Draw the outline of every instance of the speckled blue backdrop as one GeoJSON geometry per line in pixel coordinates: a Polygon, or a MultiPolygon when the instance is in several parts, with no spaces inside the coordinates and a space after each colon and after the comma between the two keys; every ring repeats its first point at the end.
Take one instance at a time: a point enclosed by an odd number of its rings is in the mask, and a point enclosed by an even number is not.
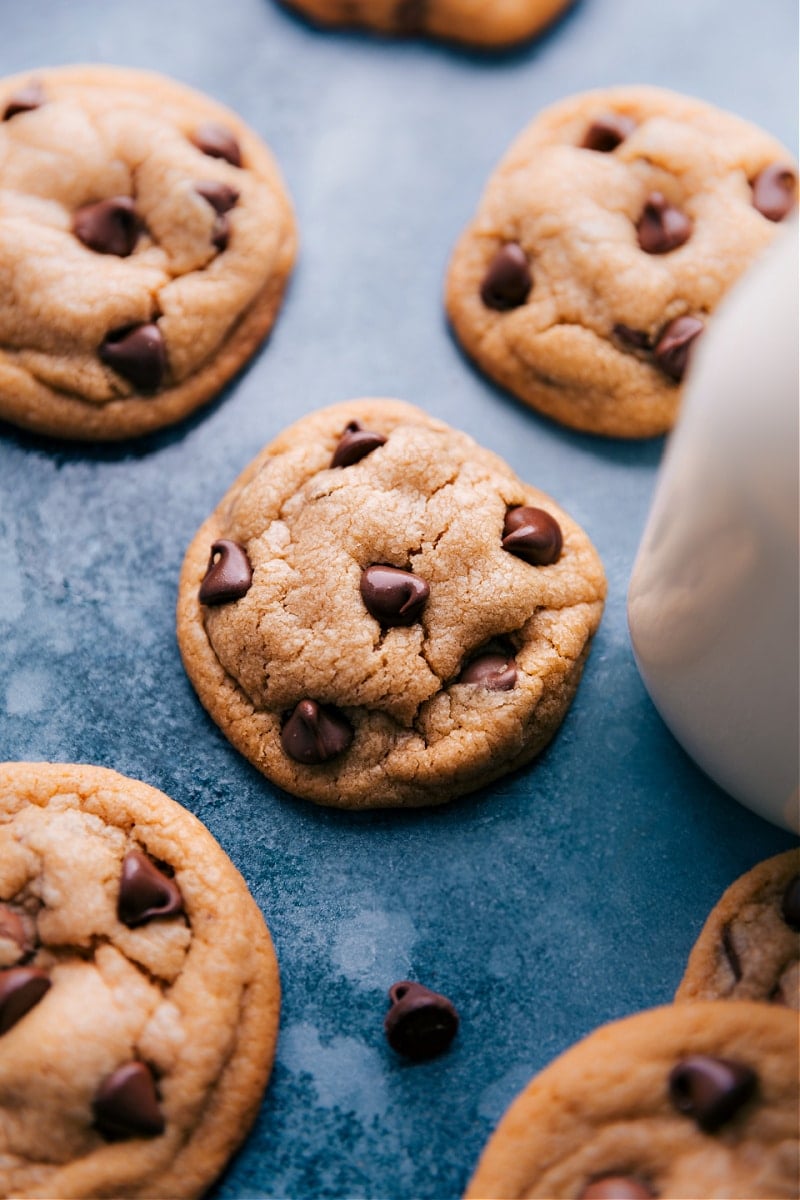
{"type": "Polygon", "coordinates": [[[542,105],[588,86],[643,81],[687,91],[743,114],[794,145],[796,16],[793,0],[583,0],[544,37],[521,52],[490,59],[429,44],[320,33],[266,0],[0,0],[0,74],[76,60],[158,68],[236,107],[273,147],[283,167],[299,216],[303,254],[270,344],[213,407],[175,430],[123,448],[77,448],[0,428],[0,756],[100,763],[155,784],[201,817],[239,866],[268,919],[281,963],[284,999],[276,1069],[254,1131],[213,1194],[217,1197],[451,1198],[459,1195],[498,1116],[532,1073],[597,1024],[670,999],[704,915],[728,882],[758,860],[787,847],[791,840],[723,795],[690,762],[657,718],[634,667],[625,621],[625,590],[663,447],[660,441],[632,445],[577,436],[547,423],[501,394],[469,367],[448,335],[439,299],[446,260],[491,168],[515,133],[542,105]],[[605,561],[610,585],[607,611],[576,701],[556,741],[534,767],[442,811],[357,816],[321,810],[276,791],[233,751],[205,715],[184,675],[173,635],[176,581],[184,549],[197,526],[252,455],[288,421],[326,403],[370,393],[403,396],[476,436],[563,504],[588,530],[605,561]],[[462,1030],[449,1054],[425,1066],[404,1065],[383,1043],[382,1024],[387,986],[408,975],[450,995],[462,1013],[462,1030]]]}

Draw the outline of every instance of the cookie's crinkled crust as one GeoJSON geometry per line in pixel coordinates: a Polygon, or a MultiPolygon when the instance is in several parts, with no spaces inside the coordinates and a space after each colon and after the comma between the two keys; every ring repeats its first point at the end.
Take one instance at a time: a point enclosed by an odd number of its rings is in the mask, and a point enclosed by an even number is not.
{"type": "Polygon", "coordinates": [[[262,142],[235,113],[200,93],[155,73],[124,68],[84,65],[33,71],[0,80],[0,114],[11,96],[37,79],[46,97],[41,106],[0,123],[0,416],[38,432],[84,439],[116,439],[148,432],[180,419],[216,394],[255,350],[273,324],[295,255],[296,235],[292,209],[273,158],[262,142]],[[153,395],[138,395],[131,383],[100,361],[97,350],[110,331],[156,319],[167,349],[168,373],[164,387],[153,395]],[[146,230],[129,257],[93,252],[72,233],[72,216],[79,207],[117,195],[133,196],[146,230]],[[240,199],[227,215],[232,230],[227,249],[219,253],[212,243],[216,211],[193,187],[210,179],[234,186],[240,199]],[[242,150],[243,168],[204,153],[189,139],[199,124],[220,123],[235,135],[242,150]]]}
{"type": "Polygon", "coordinates": [[[749,122],[697,100],[655,87],[629,86],[584,93],[562,101],[543,111],[517,138],[489,180],[476,215],[457,243],[447,277],[446,306],[461,344],[484,371],[532,407],[572,428],[612,436],[645,438],[671,429],[680,403],[681,389],[646,356],[622,349],[612,330],[619,324],[656,338],[671,320],[687,315],[706,321],[726,292],[781,228],[753,207],[750,182],[763,168],[776,162],[790,164],[793,158],[779,142],[749,122]],[[519,243],[529,260],[534,283],[525,303],[504,313],[486,306],[479,293],[490,262],[500,247],[509,242],[519,243]],[[693,220],[693,230],[687,242],[666,254],[645,253],[638,244],[635,224],[652,192],[660,192],[693,220]],[[591,123],[610,114],[631,118],[636,126],[611,154],[584,149],[581,144],[591,123]]]}
{"type": "Polygon", "coordinates": [[[185,667],[205,707],[236,747],[280,787],[323,804],[356,808],[437,804],[474,789],[531,760],[552,737],[574,693],[603,606],[605,579],[597,554],[583,531],[547,496],[519,480],[504,462],[469,438],[410,405],[391,400],[359,400],[315,412],[286,430],[253,461],[195,536],[185,558],[179,590],[178,636],[185,667]],[[340,707],[356,732],[350,749],[324,765],[304,766],[288,758],[279,744],[282,721],[300,699],[340,707]],[[431,593],[419,623],[384,631],[365,608],[358,591],[362,569],[377,562],[408,568],[429,582],[431,593]],[[542,507],[559,521],[565,542],[558,563],[534,568],[500,546],[506,509],[518,504],[542,507]],[[244,545],[254,570],[252,586],[240,600],[211,608],[200,604],[198,594],[213,543],[222,537],[244,545]],[[507,634],[515,645],[518,679],[512,691],[491,691],[455,682],[467,659],[489,641],[507,634]],[[348,468],[330,468],[331,458],[345,426],[354,419],[389,438],[386,444],[348,468]]]}
{"type": "Polygon", "coordinates": [[[0,763],[0,899],[28,913],[36,925],[39,946],[30,964],[49,970],[52,985],[41,1001],[3,1035],[0,1056],[0,1195],[20,1197],[200,1197],[247,1133],[270,1072],[277,1035],[280,996],[277,964],[265,924],[239,873],[203,825],[187,811],[154,788],[98,767],[35,763],[0,763]],[[162,1136],[107,1142],[93,1127],[92,1102],[100,1083],[122,1064],[140,1057],[156,1070],[166,1129],[162,1136]],[[119,922],[116,909],[122,858],[133,848],[172,868],[183,899],[185,916],[152,920],[131,929],[119,922]]]}
{"type": "Polygon", "coordinates": [[[541,1072],[512,1104],[487,1145],[465,1195],[467,1200],[575,1200],[589,1181],[604,1175],[631,1175],[648,1183],[656,1196],[679,1200],[695,1200],[699,1197],[725,1197],[729,1200],[791,1200],[798,1191],[798,1027],[796,1014],[782,1008],[757,1004],[716,1002],[662,1007],[604,1026],[574,1046],[541,1072]],[[689,1055],[709,1055],[739,1062],[755,1070],[759,1081],[755,1097],[715,1134],[704,1133],[692,1118],[678,1112],[669,1099],[668,1078],[673,1066],[689,1055]]]}

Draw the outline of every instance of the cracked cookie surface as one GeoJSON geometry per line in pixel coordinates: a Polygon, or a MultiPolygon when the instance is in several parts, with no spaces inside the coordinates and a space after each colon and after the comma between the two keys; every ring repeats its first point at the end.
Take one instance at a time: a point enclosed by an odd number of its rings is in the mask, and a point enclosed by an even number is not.
{"type": "Polygon", "coordinates": [[[72,66],[5,78],[0,88],[0,417],[39,432],[74,438],[112,439],[138,435],[177,421],[213,397],[253,353],[274,322],[295,253],[295,224],[290,204],[271,153],[235,113],[196,91],[154,73],[113,67],[72,66]]]}
{"type": "Polygon", "coordinates": [[[793,850],[758,864],[729,887],[711,912],[691,952],[684,977],[675,996],[676,1002],[719,999],[760,1001],[784,1005],[800,1011],[800,850],[793,850]]]}
{"type": "Polygon", "coordinates": [[[695,344],[725,293],[776,234],[780,221],[795,209],[797,177],[789,152],[755,125],[697,100],[653,87],[621,87],[574,96],[543,111],[513,144],[490,179],[475,216],[455,247],[448,273],[445,301],[452,325],[466,351],[486,373],[533,408],[574,429],[620,437],[652,436],[671,429],[679,407],[682,379],[695,344]]]}
{"type": "Polygon", "coordinates": [[[252,1124],[270,1070],[277,1035],[279,992],[277,967],[269,934],[241,876],[204,826],[183,808],[149,786],[98,767],[40,763],[0,763],[0,1195],[20,1197],[200,1197],[252,1124]]]}
{"type": "Polygon", "coordinates": [[[574,694],[603,606],[605,579],[597,554],[583,531],[550,498],[517,478],[505,463],[464,435],[400,400],[360,400],[334,406],[304,418],[285,431],[252,462],[197,533],[186,554],[179,587],[178,636],[184,664],[205,708],[236,747],[262,772],[287,791],[327,805],[357,808],[435,804],[475,789],[533,758],[553,736],[574,694]]]}
{"type": "Polygon", "coordinates": [[[652,1196],[680,1200],[722,1196],[735,1200],[789,1200],[798,1194],[797,1078],[798,1030],[796,1015],[784,1009],[755,1004],[708,1003],[665,1007],[640,1013],[596,1030],[544,1069],[512,1104],[487,1145],[466,1193],[467,1200],[534,1200],[635,1200],[652,1196]]]}

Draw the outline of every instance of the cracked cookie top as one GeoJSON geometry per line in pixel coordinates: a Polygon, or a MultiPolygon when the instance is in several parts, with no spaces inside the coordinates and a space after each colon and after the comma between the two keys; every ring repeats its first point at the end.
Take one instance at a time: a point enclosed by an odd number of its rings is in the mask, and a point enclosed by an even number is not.
{"type": "Polygon", "coordinates": [[[184,663],[203,703],[232,742],[267,776],[289,791],[322,803],[350,807],[434,804],[471,790],[532,758],[552,736],[573,695],[602,607],[606,587],[601,564],[585,533],[547,496],[519,480],[506,464],[468,437],[400,401],[360,400],[324,409],[292,425],[255,459],[200,529],[187,552],[180,583],[177,629],[184,663]]]}
{"type": "Polygon", "coordinates": [[[21,1197],[200,1196],[242,1139],[253,1118],[270,1070],[277,1032],[279,989],[276,960],[264,922],[240,875],[202,823],[154,788],[98,767],[13,762],[0,765],[0,1195],[21,1197]]]}
{"type": "Polygon", "coordinates": [[[452,324],[465,349],[487,373],[534,408],[575,429],[614,436],[639,437],[664,433],[674,423],[688,360],[721,298],[775,235],[781,221],[796,208],[797,175],[788,150],[752,124],[693,99],[652,87],[620,87],[571,97],[542,112],[513,144],[489,181],[476,216],[458,242],[449,269],[445,301],[452,324]]]}
{"type": "Polygon", "coordinates": [[[273,159],[261,141],[233,112],[187,87],[152,73],[112,67],[73,66],[0,80],[0,415],[23,426],[51,434],[82,438],[117,438],[142,433],[177,420],[214,395],[252,353],[272,325],[294,257],[295,229],[290,205],[273,159]]]}

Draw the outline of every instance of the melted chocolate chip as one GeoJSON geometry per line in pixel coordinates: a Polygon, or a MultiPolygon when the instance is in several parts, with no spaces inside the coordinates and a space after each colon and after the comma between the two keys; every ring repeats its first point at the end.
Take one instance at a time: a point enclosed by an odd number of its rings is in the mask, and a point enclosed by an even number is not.
{"type": "Polygon", "coordinates": [[[16,947],[18,952],[15,957],[20,958],[29,953],[33,948],[26,931],[25,925],[20,915],[12,909],[0,904],[0,941],[9,942],[16,947]]]}
{"type": "Polygon", "coordinates": [[[133,200],[127,196],[119,196],[84,206],[76,211],[73,218],[73,231],[76,237],[88,247],[96,252],[126,257],[132,253],[142,226],[136,213],[133,200]]]}
{"type": "Polygon", "coordinates": [[[353,465],[368,455],[373,451],[386,443],[386,437],[378,433],[366,429],[357,421],[351,421],[345,428],[333,455],[330,467],[345,467],[353,465]]]}
{"type": "Polygon", "coordinates": [[[5,1034],[39,1002],[52,985],[46,971],[33,967],[13,967],[0,972],[0,1035],[5,1034]]]}
{"type": "Polygon", "coordinates": [[[148,1066],[141,1061],[132,1061],[116,1069],[101,1085],[94,1099],[93,1110],[95,1125],[102,1134],[110,1139],[137,1137],[151,1137],[160,1135],[165,1130],[165,1120],[159,1104],[154,1078],[148,1066]]]}
{"type": "Polygon", "coordinates": [[[459,1018],[456,1009],[448,999],[417,983],[402,980],[389,989],[391,1007],[385,1018],[384,1026],[387,1039],[390,1045],[397,1053],[416,1061],[426,1060],[439,1054],[448,1048],[458,1030],[459,1018]]]}
{"type": "Polygon", "coordinates": [[[628,1175],[609,1175],[593,1179],[579,1195],[578,1200],[647,1200],[658,1196],[642,1179],[628,1175]]]}
{"type": "Polygon", "coordinates": [[[126,855],[122,864],[117,909],[119,920],[128,927],[132,928],[156,918],[174,916],[183,912],[183,899],[177,884],[167,876],[144,854],[137,850],[131,850],[126,855]]]}
{"type": "Polygon", "coordinates": [[[502,545],[504,549],[521,558],[532,565],[540,566],[555,563],[560,555],[563,542],[560,526],[551,515],[539,508],[526,506],[512,507],[507,511],[503,528],[502,545]]]}
{"type": "Polygon", "coordinates": [[[667,376],[677,382],[683,380],[689,361],[690,351],[696,339],[704,330],[704,323],[696,317],[682,316],[671,321],[662,331],[654,349],[654,358],[657,365],[667,376]]]}
{"type": "Polygon", "coordinates": [[[487,307],[500,311],[508,311],[524,304],[532,288],[532,277],[525,253],[519,243],[509,242],[500,248],[491,260],[482,283],[480,292],[482,301],[487,307]]]}
{"type": "Polygon", "coordinates": [[[734,944],[732,931],[730,925],[726,925],[723,929],[721,939],[724,952],[730,966],[736,982],[741,980],[743,973],[740,959],[735,944],[734,944]]]}
{"type": "Polygon", "coordinates": [[[800,930],[800,873],[787,883],[782,899],[781,913],[784,920],[792,929],[800,930]]]}
{"type": "Polygon", "coordinates": [[[362,572],[360,584],[361,595],[368,612],[385,627],[410,625],[419,619],[430,593],[430,588],[425,580],[411,572],[385,565],[372,565],[362,572]]]}
{"type": "Polygon", "coordinates": [[[461,673],[458,682],[464,684],[473,684],[490,691],[506,691],[514,688],[517,680],[517,666],[513,655],[496,652],[485,652],[472,659],[461,673]]]}
{"type": "Polygon", "coordinates": [[[625,350],[646,352],[652,349],[651,338],[647,332],[635,329],[626,325],[619,323],[613,326],[613,333],[625,350]]]}
{"type": "Polygon", "coordinates": [[[38,81],[34,81],[12,94],[8,99],[3,113],[2,120],[9,120],[16,115],[32,111],[42,106],[47,100],[42,86],[38,81]]]}
{"type": "Polygon", "coordinates": [[[609,113],[596,120],[589,126],[581,147],[604,153],[612,152],[635,130],[636,124],[631,118],[618,114],[609,113]]]}
{"type": "Polygon", "coordinates": [[[99,357],[103,362],[128,381],[142,394],[157,393],[163,381],[167,364],[166,352],[163,337],[156,323],[152,322],[121,328],[110,332],[99,349],[99,357]]]}
{"type": "Polygon", "coordinates": [[[206,573],[199,589],[199,599],[201,603],[208,606],[226,603],[239,599],[247,593],[252,583],[252,568],[245,548],[238,543],[227,539],[220,539],[212,544],[209,562],[206,573]]]}
{"type": "Polygon", "coordinates": [[[351,744],[354,730],[344,716],[333,706],[323,706],[309,698],[298,703],[281,730],[281,744],[288,757],[305,765],[319,765],[343,753],[351,744]]]}
{"type": "Polygon", "coordinates": [[[240,193],[228,183],[217,180],[208,180],[196,183],[194,190],[208,202],[217,214],[224,214],[231,210],[237,204],[240,193]]]}
{"type": "Polygon", "coordinates": [[[636,226],[639,244],[642,250],[650,254],[661,254],[669,252],[679,247],[687,241],[691,235],[693,227],[691,219],[682,211],[668,202],[660,192],[653,192],[648,196],[636,226]]]}
{"type": "Polygon", "coordinates": [[[763,169],[752,181],[752,200],[755,208],[770,221],[779,222],[794,208],[797,186],[797,175],[790,167],[780,164],[773,164],[763,169]]]}
{"type": "Polygon", "coordinates": [[[228,128],[215,122],[206,122],[196,127],[191,139],[198,148],[205,154],[212,157],[223,159],[236,167],[241,167],[242,163],[241,151],[238,141],[228,128]]]}
{"type": "Polygon", "coordinates": [[[696,1055],[682,1060],[672,1070],[669,1077],[669,1092],[671,1101],[679,1111],[693,1118],[704,1132],[713,1133],[730,1120],[755,1094],[758,1080],[754,1071],[745,1064],[710,1056],[696,1055]]]}

